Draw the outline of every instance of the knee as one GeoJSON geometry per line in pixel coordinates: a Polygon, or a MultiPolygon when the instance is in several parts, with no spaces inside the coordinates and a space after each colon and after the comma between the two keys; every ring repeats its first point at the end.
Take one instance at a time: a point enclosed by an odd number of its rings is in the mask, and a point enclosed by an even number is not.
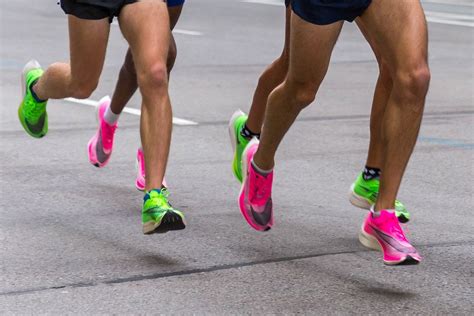
{"type": "Polygon", "coordinates": [[[80,99],[84,99],[89,98],[92,93],[94,92],[97,87],[98,83],[98,81],[85,80],[86,81],[81,81],[73,82],[70,95],[75,98],[80,99]]]}
{"type": "Polygon", "coordinates": [[[294,102],[293,105],[296,110],[300,111],[309,105],[315,100],[317,88],[318,87],[311,83],[295,82],[287,84],[287,88],[291,90],[291,94],[293,97],[294,102]]]}
{"type": "Polygon", "coordinates": [[[168,79],[167,68],[165,64],[161,62],[154,62],[151,66],[145,67],[143,71],[138,71],[138,82],[139,86],[143,93],[147,93],[147,91],[153,91],[166,88],[167,87],[168,79]]]}
{"type": "Polygon", "coordinates": [[[396,72],[396,84],[399,88],[400,95],[403,99],[411,101],[415,101],[424,100],[426,96],[428,89],[431,76],[428,64],[424,63],[404,71],[400,71],[396,72]]]}

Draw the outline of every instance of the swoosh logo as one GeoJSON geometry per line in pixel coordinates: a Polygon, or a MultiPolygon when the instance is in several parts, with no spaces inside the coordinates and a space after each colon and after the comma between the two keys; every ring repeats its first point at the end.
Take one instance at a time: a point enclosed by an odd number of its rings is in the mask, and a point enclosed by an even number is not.
{"type": "Polygon", "coordinates": [[[403,253],[406,254],[410,254],[417,253],[415,249],[411,247],[407,247],[403,246],[400,242],[391,236],[381,231],[372,225],[369,224],[369,225],[377,235],[380,239],[381,239],[386,243],[398,251],[403,253]]]}
{"type": "Polygon", "coordinates": [[[37,123],[35,124],[30,124],[26,118],[25,119],[25,124],[32,133],[37,134],[41,132],[43,130],[45,122],[46,114],[42,114],[37,123]]]}
{"type": "Polygon", "coordinates": [[[100,130],[97,138],[96,149],[96,154],[97,158],[100,163],[104,163],[108,158],[111,155],[106,153],[105,153],[103,149],[102,139],[102,135],[100,130]]]}
{"type": "Polygon", "coordinates": [[[267,202],[263,208],[262,212],[256,211],[251,205],[250,208],[252,216],[259,225],[265,226],[270,222],[272,214],[272,199],[270,198],[267,202]]]}
{"type": "MultiPolygon", "coordinates": [[[[249,188],[248,181],[246,181],[245,188],[244,204],[247,211],[252,217],[258,225],[265,226],[269,223],[272,215],[272,200],[270,197],[269,199],[263,208],[264,209],[254,209],[249,200],[248,191],[249,193],[249,188]]],[[[247,175],[248,177],[248,173],[247,171],[247,175]]]]}

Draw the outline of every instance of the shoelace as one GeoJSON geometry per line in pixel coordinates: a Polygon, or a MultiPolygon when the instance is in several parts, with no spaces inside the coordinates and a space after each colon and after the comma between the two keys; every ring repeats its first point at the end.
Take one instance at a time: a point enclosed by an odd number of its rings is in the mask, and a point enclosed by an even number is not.
{"type": "Polygon", "coordinates": [[[257,181],[254,187],[254,196],[259,200],[260,200],[268,196],[267,186],[265,184],[266,179],[265,177],[258,174],[256,174],[257,181]]]}
{"type": "Polygon", "coordinates": [[[169,191],[165,188],[164,187],[161,191],[161,194],[156,193],[154,194],[150,194],[150,199],[152,199],[159,207],[164,208],[171,208],[171,206],[168,201],[169,191]]]}
{"type": "MultiPolygon", "coordinates": [[[[104,121],[104,125],[107,130],[108,128],[108,132],[107,135],[114,135],[115,131],[117,127],[117,125],[110,125],[104,121]]],[[[108,145],[109,146],[111,145],[113,137],[109,137],[108,138],[102,137],[102,141],[108,145]]]]}

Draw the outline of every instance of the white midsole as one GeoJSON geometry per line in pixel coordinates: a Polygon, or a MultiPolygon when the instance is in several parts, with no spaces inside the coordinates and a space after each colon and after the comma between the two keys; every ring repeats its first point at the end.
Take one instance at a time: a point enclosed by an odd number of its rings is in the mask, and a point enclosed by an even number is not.
{"type": "Polygon", "coordinates": [[[351,204],[359,208],[370,210],[370,209],[372,205],[371,203],[361,196],[357,195],[354,190],[354,188],[355,184],[352,184],[349,193],[349,200],[351,204]]]}
{"type": "Polygon", "coordinates": [[[229,122],[228,127],[229,135],[231,143],[231,145],[235,156],[236,145],[237,147],[236,140],[236,135],[234,127],[235,120],[242,115],[245,115],[245,113],[240,110],[237,110],[232,116],[229,122]]]}

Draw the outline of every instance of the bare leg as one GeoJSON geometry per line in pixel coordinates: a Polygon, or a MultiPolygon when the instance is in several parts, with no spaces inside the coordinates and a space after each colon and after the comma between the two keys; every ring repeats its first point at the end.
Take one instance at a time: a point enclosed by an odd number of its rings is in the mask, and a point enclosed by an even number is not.
{"type": "Polygon", "coordinates": [[[291,17],[291,7],[287,7],[286,12],[285,42],[281,56],[270,65],[265,70],[260,77],[254,95],[253,100],[246,124],[251,131],[255,133],[260,133],[264,118],[268,98],[270,93],[280,84],[284,81],[288,70],[289,52],[290,21],[291,17]]]}
{"type": "Polygon", "coordinates": [[[275,153],[281,141],[301,110],[312,102],[321,83],[327,71],[331,54],[343,24],[342,22],[321,26],[310,24],[292,13],[291,22],[290,49],[290,61],[288,74],[286,80],[271,93],[268,102],[260,145],[254,157],[254,162],[262,169],[269,170],[273,168],[275,153]]]}
{"type": "Polygon", "coordinates": [[[67,97],[86,98],[94,91],[97,86],[98,82],[103,66],[110,27],[107,19],[97,20],[89,20],[81,19],[68,14],[70,51],[70,63],[55,63],[49,66],[33,88],[34,91],[39,98],[44,100],[51,99],[59,99],[67,97]]]}
{"type": "Polygon", "coordinates": [[[366,165],[372,167],[381,169],[383,164],[382,123],[386,106],[392,90],[393,83],[390,72],[385,60],[382,60],[379,49],[376,45],[375,41],[371,40],[359,17],[356,21],[361,31],[371,46],[377,60],[379,67],[379,74],[376,85],[372,104],[370,120],[370,139],[366,165]]]}
{"type": "MultiPolygon", "coordinates": [[[[120,114],[138,88],[137,77],[133,60],[132,54],[130,49],[128,49],[124,62],[120,71],[119,76],[111,102],[110,106],[113,113],[120,114]]],[[[167,59],[167,65],[168,75],[169,75],[174,65],[177,53],[176,43],[172,34],[171,36],[168,56],[167,59]]],[[[176,24],[182,11],[182,6],[177,6],[168,8],[170,20],[171,31],[176,24]]]]}
{"type": "Polygon", "coordinates": [[[142,97],[141,137],[145,158],[146,191],[161,187],[165,171],[169,152],[172,124],[172,112],[168,92],[168,80],[166,64],[171,34],[168,14],[165,2],[151,0],[145,0],[124,6],[119,18],[121,30],[129,45],[134,58],[138,84],[142,97]]]}
{"type": "Polygon", "coordinates": [[[428,90],[430,75],[427,60],[427,30],[425,17],[419,1],[407,0],[373,0],[372,4],[360,18],[361,23],[368,34],[369,39],[379,48],[381,57],[386,60],[393,82],[393,87],[385,111],[382,122],[383,163],[380,189],[375,209],[393,209],[398,190],[407,164],[414,147],[420,127],[426,94],[428,90]]]}

